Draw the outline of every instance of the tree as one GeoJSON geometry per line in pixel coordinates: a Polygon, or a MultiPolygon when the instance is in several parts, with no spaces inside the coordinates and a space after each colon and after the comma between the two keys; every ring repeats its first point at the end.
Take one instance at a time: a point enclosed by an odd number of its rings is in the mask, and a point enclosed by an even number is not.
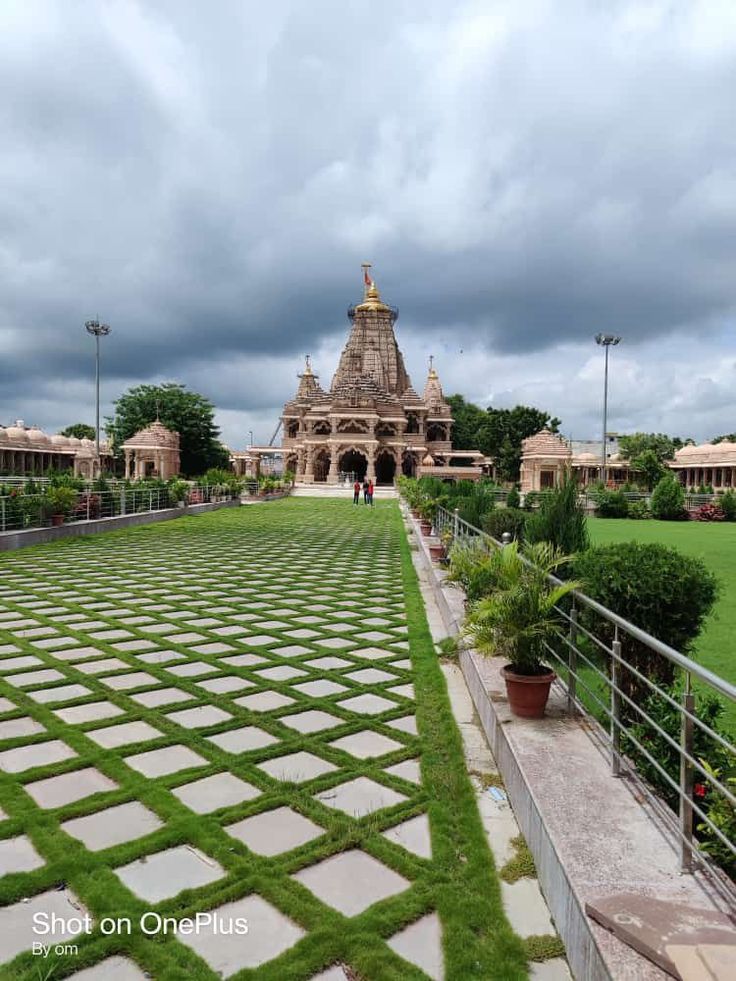
{"type": "Polygon", "coordinates": [[[651,499],[651,508],[653,516],[661,520],[687,520],[687,512],[684,505],[685,499],[684,488],[678,479],[672,474],[667,474],[661,478],[654,489],[651,499]]]}
{"type": "Polygon", "coordinates": [[[736,442],[736,433],[732,433],[730,434],[726,434],[713,438],[711,442],[714,444],[717,444],[723,442],[736,442]]]}
{"type": "Polygon", "coordinates": [[[667,469],[656,453],[654,449],[645,449],[631,459],[632,468],[640,474],[641,474],[647,486],[650,491],[662,478],[667,473],[667,469]]]}
{"type": "Polygon", "coordinates": [[[168,428],[180,434],[181,472],[189,476],[201,474],[211,467],[229,467],[228,452],[219,441],[219,430],[214,421],[214,406],[205,396],[188,390],[180,383],[165,383],[161,385],[139,385],[129,390],[115,401],[115,417],[106,419],[106,427],[113,444],[114,451],[118,453],[123,442],[158,418],[168,428]]]}
{"type": "Polygon", "coordinates": [[[75,423],[60,431],[59,435],[81,439],[95,440],[96,436],[96,431],[94,427],[84,423],[75,423]]]}
{"type": "Polygon", "coordinates": [[[631,460],[648,450],[653,451],[660,463],[672,460],[676,450],[682,447],[686,441],[679,437],[672,437],[659,433],[637,433],[620,436],[618,441],[621,457],[631,460]]]}
{"type": "Polygon", "coordinates": [[[449,396],[447,400],[451,408],[453,417],[452,438],[452,445],[454,449],[478,449],[479,432],[485,418],[485,412],[480,408],[472,403],[466,401],[462,395],[457,394],[449,396]]]}

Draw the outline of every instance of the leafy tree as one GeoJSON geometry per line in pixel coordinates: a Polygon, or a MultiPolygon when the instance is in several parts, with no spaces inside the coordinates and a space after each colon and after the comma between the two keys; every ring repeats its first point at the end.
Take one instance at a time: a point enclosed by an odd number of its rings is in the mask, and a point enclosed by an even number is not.
{"type": "Polygon", "coordinates": [[[651,501],[651,508],[653,516],[661,520],[684,520],[688,517],[684,504],[685,499],[684,488],[677,478],[671,474],[666,474],[657,484],[652,494],[651,501]]]}
{"type": "Polygon", "coordinates": [[[159,385],[140,385],[130,389],[115,401],[115,417],[106,419],[106,427],[114,448],[118,453],[123,442],[158,418],[168,428],[180,434],[181,471],[186,475],[198,475],[213,467],[228,467],[229,461],[226,449],[219,441],[219,430],[214,422],[214,406],[205,396],[188,390],[180,383],[166,383],[159,385]]]}
{"type": "Polygon", "coordinates": [[[462,395],[457,394],[449,396],[447,400],[451,407],[453,419],[452,436],[452,445],[454,449],[473,449],[478,448],[478,433],[485,417],[485,412],[477,406],[465,400],[462,395]]]}
{"type": "Polygon", "coordinates": [[[81,439],[86,438],[94,441],[96,437],[96,431],[94,427],[84,423],[76,423],[66,427],[60,431],[59,435],[81,439]]]}
{"type": "Polygon", "coordinates": [[[711,442],[715,444],[723,442],[736,442],[736,433],[732,433],[730,434],[726,434],[713,438],[711,442]]]}
{"type": "Polygon", "coordinates": [[[660,463],[673,459],[675,451],[685,445],[686,441],[678,437],[672,437],[659,433],[637,433],[620,436],[618,441],[621,456],[626,459],[632,460],[650,449],[656,456],[660,463]]]}
{"type": "Polygon", "coordinates": [[[644,450],[631,459],[632,467],[642,476],[647,487],[650,491],[662,478],[667,473],[667,469],[657,454],[655,450],[650,448],[644,450]]]}
{"type": "Polygon", "coordinates": [[[543,496],[539,508],[528,517],[524,531],[525,540],[531,544],[544,542],[548,543],[564,555],[571,556],[584,551],[589,547],[589,540],[585,510],[579,499],[577,482],[571,474],[567,473],[557,489],[543,496]]]}

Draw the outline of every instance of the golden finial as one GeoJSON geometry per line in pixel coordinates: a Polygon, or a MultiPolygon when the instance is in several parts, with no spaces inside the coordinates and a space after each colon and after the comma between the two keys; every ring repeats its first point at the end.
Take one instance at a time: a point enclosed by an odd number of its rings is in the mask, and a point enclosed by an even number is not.
{"type": "Polygon", "coordinates": [[[305,354],[305,366],[304,375],[313,375],[311,364],[311,357],[309,354],[305,354]]]}
{"type": "Polygon", "coordinates": [[[436,379],[438,377],[433,365],[434,360],[434,356],[430,354],[429,359],[429,364],[428,377],[432,379],[436,379]]]}

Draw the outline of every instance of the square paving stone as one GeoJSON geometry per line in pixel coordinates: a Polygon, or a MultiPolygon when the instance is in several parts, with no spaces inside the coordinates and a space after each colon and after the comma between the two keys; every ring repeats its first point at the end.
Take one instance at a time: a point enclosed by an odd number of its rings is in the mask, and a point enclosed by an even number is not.
{"type": "Polygon", "coordinates": [[[405,670],[412,670],[412,665],[410,659],[406,658],[403,658],[399,660],[393,662],[388,666],[399,668],[405,670]]]}
{"type": "Polygon", "coordinates": [[[362,640],[373,641],[377,642],[391,639],[390,635],[379,631],[369,631],[355,635],[362,640]]]}
{"type": "Polygon", "coordinates": [[[41,809],[58,808],[92,795],[117,789],[117,784],[93,767],[82,769],[25,784],[24,789],[41,809]]]}
{"type": "Polygon", "coordinates": [[[128,668],[129,666],[126,662],[118,658],[110,657],[82,663],[75,669],[83,673],[92,675],[107,672],[128,668]]]}
{"type": "Polygon", "coordinates": [[[63,673],[55,669],[46,669],[42,670],[22,673],[10,676],[5,679],[7,683],[19,688],[29,687],[36,684],[40,684],[65,679],[66,677],[63,673]]]}
{"type": "Polygon", "coordinates": [[[377,695],[367,693],[339,702],[339,706],[344,709],[362,714],[372,715],[379,714],[389,709],[393,709],[397,708],[397,703],[389,700],[377,695]]]}
{"type": "Polygon", "coordinates": [[[340,810],[353,817],[359,818],[378,810],[393,806],[407,800],[406,796],[398,793],[366,777],[359,777],[345,783],[316,794],[315,799],[332,808],[340,810]]]}
{"type": "Polygon", "coordinates": [[[173,651],[163,650],[137,655],[137,660],[146,664],[162,664],[185,659],[185,655],[173,651]]]}
{"type": "Polygon", "coordinates": [[[406,684],[390,687],[386,691],[409,699],[413,699],[415,694],[413,684],[408,683],[406,684]]]}
{"type": "Polygon", "coordinates": [[[29,717],[23,717],[21,718],[0,722],[0,740],[5,740],[25,736],[34,735],[46,731],[45,727],[40,723],[29,717]]]}
{"type": "Polygon", "coordinates": [[[333,622],[325,625],[325,629],[331,631],[345,633],[350,633],[355,630],[355,624],[344,622],[333,622]]]}
{"type": "Polygon", "coordinates": [[[272,905],[257,895],[252,895],[225,905],[213,911],[215,915],[226,922],[240,918],[247,919],[248,931],[243,937],[234,933],[222,935],[210,927],[188,936],[177,934],[177,940],[191,948],[221,977],[229,976],[245,968],[255,968],[273,959],[292,946],[304,936],[304,930],[291,921],[272,905]]]}
{"type": "Polygon", "coordinates": [[[192,648],[193,651],[199,654],[210,655],[215,655],[230,652],[236,650],[231,645],[220,642],[213,642],[207,644],[197,645],[192,648]]]}
{"type": "Polygon", "coordinates": [[[399,731],[401,731],[411,735],[417,735],[418,733],[416,720],[415,716],[412,715],[389,721],[385,723],[388,726],[399,731]]]}
{"type": "Polygon", "coordinates": [[[161,683],[156,677],[141,671],[99,679],[101,683],[117,691],[123,691],[148,685],[150,686],[157,685],[161,683]]]}
{"type": "Polygon", "coordinates": [[[212,726],[232,718],[231,714],[213,705],[204,705],[167,714],[167,718],[181,726],[188,729],[212,726]]]}
{"type": "Polygon", "coordinates": [[[351,662],[337,656],[332,655],[328,655],[304,662],[309,666],[321,670],[330,670],[337,669],[351,665],[351,662]]]}
{"type": "Polygon", "coordinates": [[[268,647],[279,642],[278,638],[268,635],[257,635],[250,637],[246,637],[239,639],[239,643],[249,646],[268,647]]]}
{"type": "Polygon", "coordinates": [[[0,661],[0,673],[4,674],[13,671],[23,668],[28,668],[39,665],[44,663],[39,657],[31,655],[26,655],[7,659],[0,661]]]}
{"type": "Polygon", "coordinates": [[[387,658],[391,656],[395,656],[394,652],[373,646],[351,651],[351,656],[364,659],[373,660],[387,658]]]}
{"type": "Polygon", "coordinates": [[[411,924],[390,938],[386,942],[398,955],[419,968],[434,981],[444,981],[445,975],[441,925],[437,913],[432,913],[411,924]]]}
{"type": "Polygon", "coordinates": [[[221,625],[222,621],[212,617],[201,617],[185,621],[188,626],[199,627],[211,627],[221,625]]]}
{"type": "Polygon", "coordinates": [[[330,857],[317,864],[295,873],[292,877],[306,887],[319,899],[349,917],[357,915],[375,903],[405,890],[410,884],[407,880],[371,856],[357,849],[353,849],[330,857]]]}
{"type": "Polygon", "coordinates": [[[143,973],[141,969],[132,961],[121,956],[115,955],[91,967],[71,975],[70,981],[145,981],[149,976],[143,973]]]}
{"type": "Polygon", "coordinates": [[[124,710],[108,701],[102,701],[54,710],[54,714],[63,721],[69,724],[79,724],[118,716],[124,714],[124,710]]]}
{"type": "Polygon", "coordinates": [[[86,733],[87,737],[104,748],[112,749],[156,738],[163,734],[145,721],[134,721],[113,726],[101,728],[86,733]]]}
{"type": "Polygon", "coordinates": [[[208,761],[185,746],[175,745],[125,757],[125,762],[130,766],[147,777],[153,778],[170,774],[193,767],[207,765],[208,761]]]}
{"type": "Polygon", "coordinates": [[[186,692],[176,688],[160,688],[153,690],[140,693],[130,696],[132,700],[140,704],[145,707],[151,708],[190,700],[195,697],[186,692]]]}
{"type": "Polygon", "coordinates": [[[91,694],[91,690],[83,685],[79,684],[71,684],[49,689],[43,689],[27,693],[29,697],[40,704],[68,701],[86,695],[91,694]]]}
{"type": "Polygon", "coordinates": [[[253,725],[205,737],[211,742],[227,752],[232,753],[247,752],[277,743],[279,739],[253,725]]]}
{"type": "Polygon", "coordinates": [[[93,639],[107,641],[129,639],[135,636],[129,631],[122,629],[114,628],[116,629],[109,629],[92,632],[90,635],[93,639]]]}
{"type": "Polygon", "coordinates": [[[289,782],[300,783],[337,769],[335,765],[307,752],[302,751],[267,760],[256,766],[275,779],[289,782]]]}
{"type": "Polygon", "coordinates": [[[403,761],[385,769],[385,772],[392,775],[416,784],[421,784],[421,777],[419,760],[415,759],[403,761]]]}
{"type": "Polygon", "coordinates": [[[315,641],[316,645],[326,648],[336,650],[349,650],[356,646],[353,641],[338,637],[333,637],[315,641]]]}
{"type": "Polygon", "coordinates": [[[278,719],[282,724],[301,733],[310,733],[343,725],[345,720],[341,719],[321,710],[307,710],[302,712],[278,719]]]}
{"type": "Polygon", "coordinates": [[[225,875],[224,869],[213,859],[190,846],[178,846],[148,856],[115,870],[118,877],[136,896],[151,903],[156,903],[174,896],[186,889],[198,888],[216,881],[225,875]]]}
{"type": "Polygon", "coordinates": [[[239,667],[251,667],[258,664],[266,663],[266,659],[256,654],[249,653],[225,657],[220,659],[219,664],[224,665],[239,667]]]}
{"type": "Polygon", "coordinates": [[[288,807],[284,806],[260,813],[223,828],[225,832],[243,843],[252,851],[259,855],[270,856],[280,854],[300,846],[324,833],[324,829],[288,807]]]}
{"type": "Polygon", "coordinates": [[[246,696],[234,699],[234,703],[255,712],[265,712],[274,710],[294,703],[295,700],[289,696],[277,692],[269,691],[263,691],[246,696]]]}
{"type": "Polygon", "coordinates": [[[21,649],[15,645],[11,644],[0,644],[0,655],[19,653],[21,649]]]}
{"type": "Polygon", "coordinates": [[[248,632],[246,628],[235,625],[229,625],[217,628],[214,628],[211,632],[219,636],[238,636],[248,632]]]}
{"type": "Polygon", "coordinates": [[[319,632],[308,628],[300,628],[292,630],[286,631],[284,635],[297,639],[309,639],[320,636],[319,632]]]}
{"type": "Polygon", "coordinates": [[[303,670],[287,664],[288,665],[279,665],[259,670],[256,673],[258,677],[275,681],[283,681],[298,677],[306,676],[307,672],[303,670]]]}
{"type": "MultiPolygon", "coordinates": [[[[28,872],[41,867],[45,864],[44,860],[36,851],[30,839],[26,835],[0,840],[0,877],[15,873],[28,872]]],[[[0,956],[2,956],[2,941],[0,941],[0,956]]]]}
{"type": "Polygon", "coordinates": [[[403,748],[403,744],[371,730],[367,729],[341,738],[330,743],[331,746],[344,751],[360,759],[378,757],[403,748]]]}
{"type": "Polygon", "coordinates": [[[141,631],[150,634],[160,634],[169,633],[172,628],[172,624],[168,623],[154,623],[152,624],[140,627],[141,631]]]}
{"type": "Polygon", "coordinates": [[[167,643],[187,645],[205,641],[206,637],[200,634],[192,632],[187,632],[179,634],[166,636],[165,639],[167,643]]]}
{"type": "Polygon", "coordinates": [[[431,859],[431,838],[428,814],[421,814],[381,832],[385,838],[407,849],[420,857],[427,859],[431,859]]]}
{"type": "Polygon", "coordinates": [[[122,652],[133,652],[148,651],[156,648],[157,644],[153,641],[142,639],[136,639],[111,645],[116,649],[122,652]]]}
{"type": "Polygon", "coordinates": [[[66,925],[75,926],[87,911],[74,894],[67,890],[54,889],[14,904],[0,908],[0,937],[2,941],[0,952],[3,962],[11,960],[24,951],[32,949],[33,943],[38,941],[39,935],[34,929],[34,917],[40,913],[49,919],[55,914],[58,918],[59,927],[50,939],[55,944],[70,940],[82,932],[83,925],[80,921],[78,930],[65,929],[66,925]]]}
{"type": "Polygon", "coordinates": [[[357,671],[349,673],[345,677],[362,684],[373,684],[391,680],[396,680],[396,675],[390,673],[386,671],[375,668],[364,668],[357,671]]]}
{"type": "Polygon", "coordinates": [[[294,685],[295,689],[311,697],[325,697],[348,690],[347,687],[336,682],[326,679],[318,679],[294,685]]]}
{"type": "Polygon", "coordinates": [[[219,672],[220,668],[201,661],[194,661],[176,665],[163,669],[171,674],[180,677],[197,677],[209,673],[219,672]]]}
{"type": "Polygon", "coordinates": [[[235,805],[259,796],[261,791],[244,781],[227,772],[222,772],[175,788],[171,791],[183,804],[196,813],[200,814],[209,813],[218,809],[235,805]]]}
{"type": "Polygon", "coordinates": [[[132,801],[64,822],[60,826],[66,833],[82,842],[89,851],[98,851],[151,834],[163,826],[163,822],[151,811],[137,801],[132,801]]]}
{"type": "Polygon", "coordinates": [[[81,660],[93,657],[100,657],[104,652],[92,646],[83,646],[72,649],[68,649],[62,652],[54,652],[53,656],[59,660],[70,661],[81,660]]]}
{"type": "Polygon", "coordinates": [[[296,657],[304,654],[309,653],[309,649],[300,645],[288,645],[273,650],[272,653],[277,655],[280,657],[296,657]]]}
{"type": "Polygon", "coordinates": [[[200,687],[209,692],[218,694],[239,691],[250,687],[254,687],[254,682],[247,679],[231,676],[226,677],[218,677],[195,683],[200,687]]]}

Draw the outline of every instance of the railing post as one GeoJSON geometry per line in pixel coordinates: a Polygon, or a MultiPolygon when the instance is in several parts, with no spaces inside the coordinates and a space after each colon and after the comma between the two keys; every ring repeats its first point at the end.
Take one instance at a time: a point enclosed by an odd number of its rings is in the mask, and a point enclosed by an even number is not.
{"type": "Polygon", "coordinates": [[[621,643],[619,639],[618,627],[616,624],[614,638],[612,645],[612,668],[611,709],[612,775],[616,777],[620,776],[621,768],[620,750],[621,734],[620,724],[621,720],[621,698],[618,691],[621,685],[622,672],[621,667],[621,643]]]}
{"type": "Polygon", "coordinates": [[[679,816],[681,839],[680,872],[685,873],[692,873],[693,851],[692,845],[693,827],[693,813],[692,802],[694,778],[694,769],[685,754],[692,756],[694,739],[694,722],[685,712],[694,713],[695,705],[695,697],[691,689],[690,673],[686,672],[685,689],[683,693],[683,712],[681,716],[681,724],[680,743],[681,747],[680,762],[680,791],[679,816]]]}
{"type": "Polygon", "coordinates": [[[3,496],[0,500],[0,525],[3,532],[6,530],[6,504],[5,499],[3,496]]]}
{"type": "Polygon", "coordinates": [[[453,541],[457,539],[459,535],[459,509],[454,507],[453,514],[453,541]]]}
{"type": "Polygon", "coordinates": [[[152,505],[152,489],[149,489],[149,506],[148,511],[150,512],[153,510],[152,505]]]}
{"type": "Polygon", "coordinates": [[[125,489],[126,488],[122,487],[120,497],[120,511],[121,515],[126,515],[126,496],[125,489]]]}
{"type": "Polygon", "coordinates": [[[571,715],[575,714],[577,661],[577,651],[576,646],[577,636],[578,612],[574,596],[570,616],[568,657],[567,702],[568,714],[571,715]]]}
{"type": "Polygon", "coordinates": [[[89,489],[86,494],[86,520],[89,521],[90,519],[90,502],[91,494],[89,489]]]}

